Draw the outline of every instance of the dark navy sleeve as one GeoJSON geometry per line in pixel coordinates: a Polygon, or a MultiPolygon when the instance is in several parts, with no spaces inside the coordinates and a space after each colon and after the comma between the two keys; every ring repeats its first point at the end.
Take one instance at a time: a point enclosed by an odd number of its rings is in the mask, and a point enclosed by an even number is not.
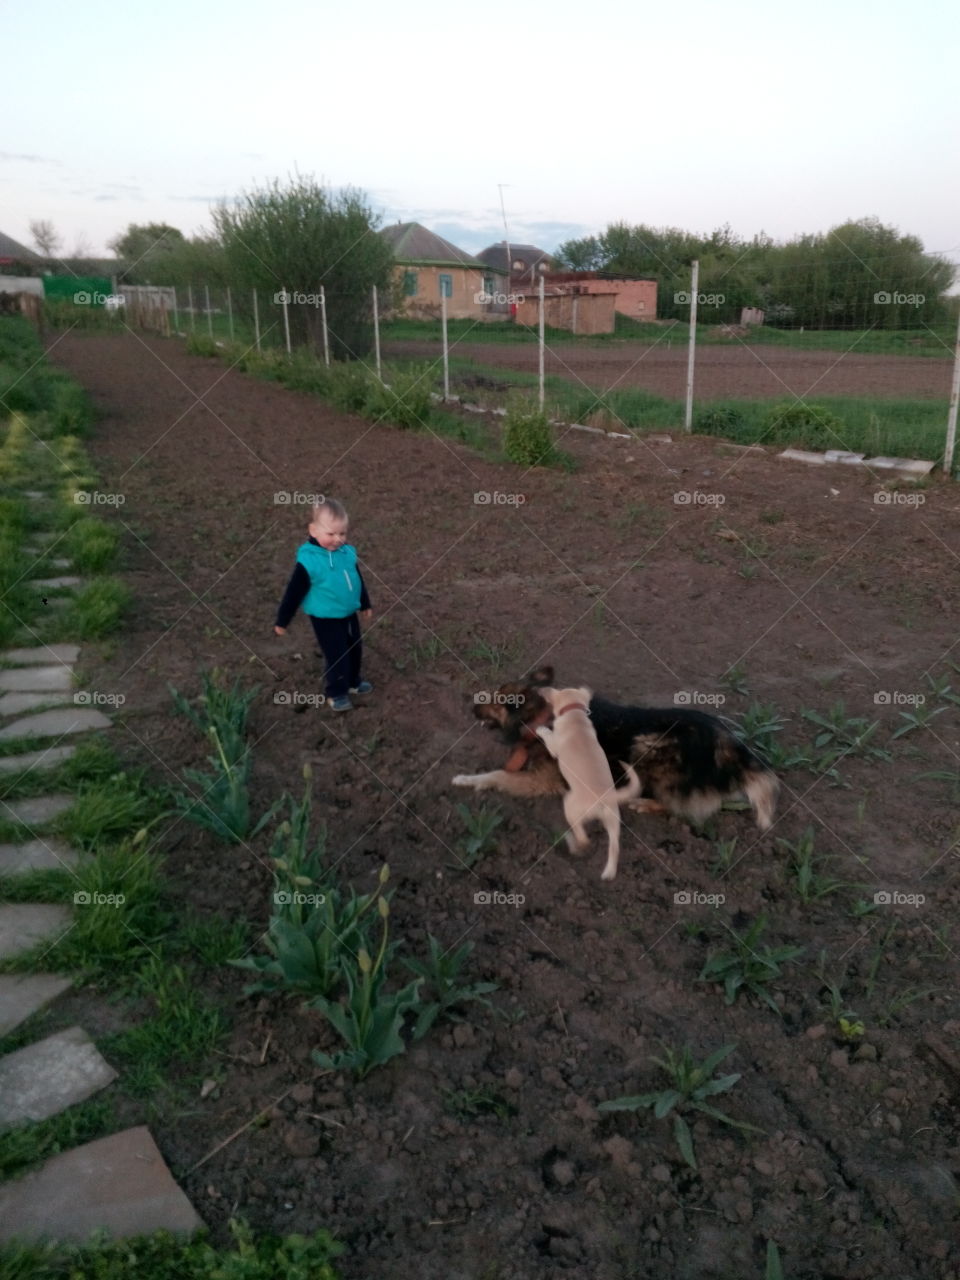
{"type": "Polygon", "coordinates": [[[310,576],[304,565],[298,562],[295,567],[286,589],[278,611],[275,625],[285,629],[295,614],[310,589],[310,576]]]}
{"type": "Polygon", "coordinates": [[[361,590],[360,611],[365,611],[371,609],[371,605],[365,584],[358,567],[357,571],[360,582],[361,590]]]}

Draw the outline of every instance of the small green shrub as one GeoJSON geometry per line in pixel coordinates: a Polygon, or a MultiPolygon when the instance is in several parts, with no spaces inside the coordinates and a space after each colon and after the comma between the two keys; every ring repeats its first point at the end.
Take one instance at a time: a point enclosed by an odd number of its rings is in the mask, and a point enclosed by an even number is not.
{"type": "Polygon", "coordinates": [[[557,455],[549,422],[545,413],[526,400],[518,398],[509,402],[505,419],[503,437],[503,448],[510,461],[525,466],[548,466],[556,463],[557,455]]]}
{"type": "Polygon", "coordinates": [[[217,357],[221,356],[221,350],[214,339],[208,334],[194,332],[187,335],[186,348],[188,353],[206,357],[217,357]]]}
{"type": "Polygon", "coordinates": [[[738,409],[731,407],[721,407],[704,410],[697,418],[695,422],[695,430],[701,434],[720,436],[734,436],[741,431],[745,424],[744,416],[738,409]]]}
{"type": "Polygon", "coordinates": [[[779,403],[769,408],[763,420],[763,440],[807,449],[845,449],[844,434],[847,424],[823,405],[799,403],[795,404],[779,403]]]}
{"type": "Polygon", "coordinates": [[[371,376],[362,364],[354,363],[335,363],[329,368],[330,384],[329,397],[333,404],[348,412],[359,413],[363,411],[369,399],[371,376]]]}
{"type": "Polygon", "coordinates": [[[364,415],[378,421],[385,421],[402,429],[415,430],[425,427],[432,409],[431,394],[432,379],[429,365],[411,367],[401,372],[393,372],[387,375],[389,386],[374,378],[370,379],[368,395],[364,408],[364,415]]]}

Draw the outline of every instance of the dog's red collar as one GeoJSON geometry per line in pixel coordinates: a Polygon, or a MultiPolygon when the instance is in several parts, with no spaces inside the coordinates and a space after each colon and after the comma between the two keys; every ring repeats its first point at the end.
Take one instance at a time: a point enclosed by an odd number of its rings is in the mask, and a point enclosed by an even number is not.
{"type": "Polygon", "coordinates": [[[589,708],[579,703],[571,703],[566,705],[562,708],[556,711],[555,715],[558,717],[568,711],[578,709],[585,712],[589,717],[589,708]]]}

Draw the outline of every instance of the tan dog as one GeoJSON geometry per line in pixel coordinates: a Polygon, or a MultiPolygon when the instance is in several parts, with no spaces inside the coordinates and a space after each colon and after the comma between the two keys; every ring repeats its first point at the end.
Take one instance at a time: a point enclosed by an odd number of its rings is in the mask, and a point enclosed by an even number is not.
{"type": "Polygon", "coordinates": [[[616,876],[619,858],[620,818],[619,805],[638,797],[642,784],[631,764],[620,762],[631,782],[618,791],[615,787],[610,765],[598,741],[588,710],[592,693],[588,687],[561,689],[545,688],[540,691],[554,713],[554,728],[538,727],[536,732],[554,758],[569,788],[564,796],[563,805],[568,824],[567,843],[570,851],[587,848],[589,841],[583,823],[596,818],[604,824],[609,840],[607,861],[601,879],[610,881],[616,876]]]}

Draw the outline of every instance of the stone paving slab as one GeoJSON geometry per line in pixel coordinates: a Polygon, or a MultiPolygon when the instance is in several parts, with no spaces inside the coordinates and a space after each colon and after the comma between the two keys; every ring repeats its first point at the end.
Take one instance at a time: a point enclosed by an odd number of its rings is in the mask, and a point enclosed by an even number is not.
{"type": "Polygon", "coordinates": [[[56,666],[32,666],[12,669],[0,670],[0,690],[14,692],[37,691],[70,691],[73,687],[73,666],[60,664],[56,666]]]}
{"type": "Polygon", "coordinates": [[[68,794],[57,795],[36,797],[8,802],[0,800],[0,819],[11,822],[19,822],[30,826],[51,821],[72,807],[76,797],[68,794]]]}
{"type": "Polygon", "coordinates": [[[38,944],[46,941],[52,944],[70,927],[72,920],[71,912],[67,907],[54,904],[2,904],[0,908],[0,959],[6,959],[30,950],[38,944]]]}
{"type": "Polygon", "coordinates": [[[73,695],[68,692],[51,692],[29,692],[7,693],[0,696],[0,717],[8,717],[43,708],[65,705],[73,705],[73,695]]]}
{"type": "Polygon", "coordinates": [[[76,746],[54,746],[48,748],[13,756],[0,757],[0,775],[18,773],[27,769],[48,770],[71,758],[76,752],[76,746]]]}
{"type": "Polygon", "coordinates": [[[6,843],[0,845],[0,875],[13,876],[35,870],[70,868],[75,867],[79,860],[79,852],[66,843],[51,838],[46,840],[38,839],[20,844],[6,843]]]}
{"type": "Polygon", "coordinates": [[[83,579],[76,576],[61,576],[48,578],[30,580],[30,585],[49,590],[72,587],[76,587],[82,583],[83,579]]]}
{"type": "Polygon", "coordinates": [[[30,648],[17,648],[0,653],[0,660],[15,665],[35,665],[59,662],[71,664],[77,661],[81,646],[72,644],[54,644],[30,648]]]}
{"type": "Polygon", "coordinates": [[[0,730],[0,742],[23,737],[43,737],[64,735],[111,727],[110,719],[94,708],[75,707],[40,712],[30,717],[19,719],[0,730]]]}
{"type": "Polygon", "coordinates": [[[93,1230],[103,1229],[113,1238],[121,1239],[165,1229],[176,1235],[190,1235],[204,1224],[182,1190],[176,1185],[147,1126],[138,1126],[55,1156],[36,1171],[0,1187],[0,1240],[19,1238],[36,1241],[43,1238],[80,1243],[85,1242],[93,1230]]]}
{"type": "Polygon", "coordinates": [[[0,975],[0,1036],[5,1036],[27,1019],[73,985],[73,978],[50,974],[31,974],[27,975],[0,975]]]}
{"type": "Polygon", "coordinates": [[[0,1130],[46,1119],[90,1097],[110,1084],[118,1074],[103,1058],[86,1032],[77,1025],[0,1058],[0,1130]]]}

